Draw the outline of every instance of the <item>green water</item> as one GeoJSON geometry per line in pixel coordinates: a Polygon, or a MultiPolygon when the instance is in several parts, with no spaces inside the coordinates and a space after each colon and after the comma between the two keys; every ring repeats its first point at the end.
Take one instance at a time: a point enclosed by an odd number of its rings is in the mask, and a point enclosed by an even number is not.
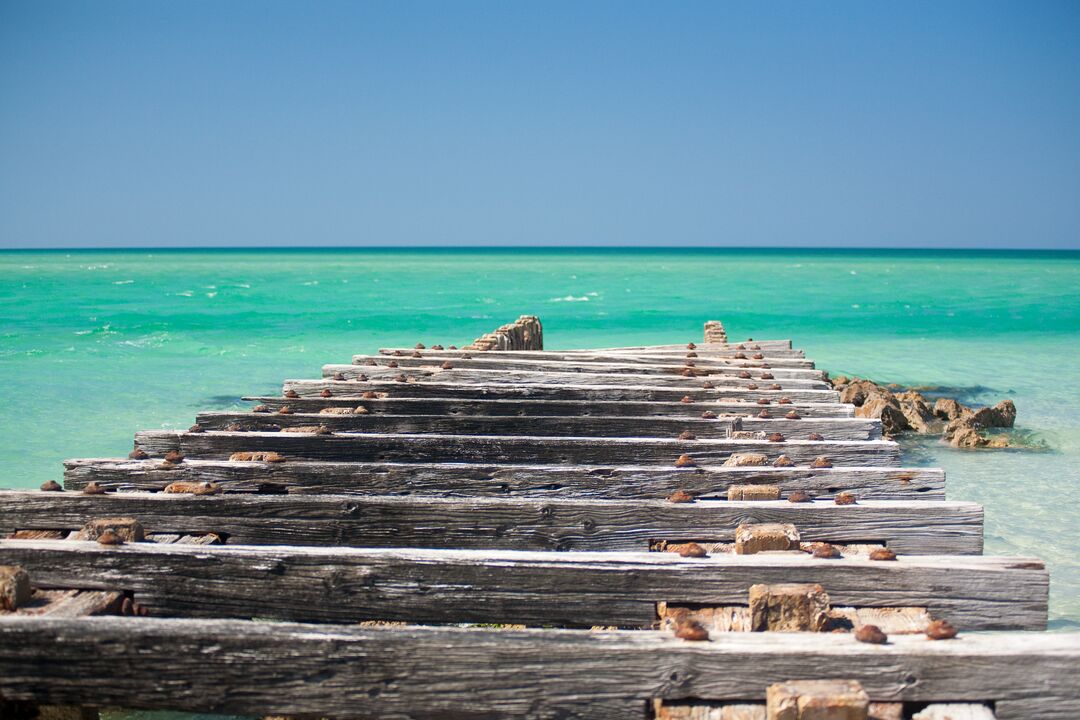
{"type": "Polygon", "coordinates": [[[0,252],[0,439],[0,486],[31,487],[60,476],[64,457],[125,455],[137,428],[187,428],[198,410],[237,407],[240,394],[279,391],[283,377],[317,377],[320,366],[386,345],[461,344],[525,312],[542,316],[549,349],[699,340],[704,319],[722,319],[732,338],[793,338],[822,368],[903,383],[948,385],[971,403],[1013,399],[1019,410],[1018,424],[1048,445],[1049,451],[958,451],[929,442],[910,443],[907,462],[947,468],[949,498],[979,501],[986,506],[986,552],[1039,555],[1052,571],[1051,627],[1080,627],[1080,432],[1080,253],[993,253],[901,251],[795,251],[693,250],[271,251],[0,252]]]}

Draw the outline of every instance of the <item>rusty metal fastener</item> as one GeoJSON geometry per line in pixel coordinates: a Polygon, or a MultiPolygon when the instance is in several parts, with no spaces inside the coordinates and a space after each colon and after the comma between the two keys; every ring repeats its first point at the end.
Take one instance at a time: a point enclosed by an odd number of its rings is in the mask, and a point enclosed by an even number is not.
{"type": "Polygon", "coordinates": [[[358,382],[367,382],[369,379],[367,375],[362,373],[354,379],[358,382]]]}
{"type": "Polygon", "coordinates": [[[118,535],[108,530],[98,535],[97,542],[102,545],[115,546],[124,544],[124,540],[118,535]]]}
{"type": "Polygon", "coordinates": [[[794,409],[785,414],[785,418],[789,420],[798,420],[802,418],[794,409]]]}
{"type": "Polygon", "coordinates": [[[283,406],[278,409],[278,414],[288,415],[293,413],[292,409],[288,406],[283,406]]]}
{"type": "Polygon", "coordinates": [[[50,480],[41,484],[40,489],[41,491],[56,492],[62,492],[63,490],[62,486],[54,480],[50,480]]]}
{"type": "Polygon", "coordinates": [[[757,417],[763,419],[767,419],[771,417],[771,415],[768,410],[763,408],[758,414],[757,417]]]}
{"type": "Polygon", "coordinates": [[[321,397],[326,398],[332,397],[333,393],[328,389],[325,389],[320,392],[321,397]]]}
{"type": "Polygon", "coordinates": [[[759,352],[752,355],[752,359],[759,360],[760,360],[764,359],[764,355],[759,352]]]}
{"type": "Polygon", "coordinates": [[[293,389],[289,389],[284,391],[283,396],[291,399],[295,399],[300,397],[298,393],[293,389]]]}
{"type": "Polygon", "coordinates": [[[715,388],[714,384],[707,380],[703,382],[702,387],[704,389],[713,389],[715,388]]]}
{"type": "Polygon", "coordinates": [[[422,343],[417,343],[414,347],[415,349],[420,350],[425,349],[425,345],[422,343]]]}
{"type": "Polygon", "coordinates": [[[91,481],[83,489],[83,493],[89,495],[94,495],[105,494],[106,490],[96,482],[91,481]]]}
{"type": "Polygon", "coordinates": [[[708,553],[703,547],[696,543],[691,542],[678,549],[678,553],[681,557],[692,558],[703,558],[708,557],[708,553]]]}
{"type": "Polygon", "coordinates": [[[698,353],[691,351],[687,353],[686,354],[685,358],[694,358],[698,357],[698,353]]]}
{"type": "Polygon", "coordinates": [[[786,455],[782,454],[773,462],[773,467],[789,467],[794,466],[795,463],[786,455]]]}
{"type": "Polygon", "coordinates": [[[783,397],[778,400],[778,404],[792,404],[791,398],[783,397]]]}
{"type": "Polygon", "coordinates": [[[777,433],[772,433],[767,437],[767,441],[772,442],[783,442],[785,439],[782,433],[775,432],[777,433]]]}
{"type": "Polygon", "coordinates": [[[377,361],[373,358],[369,358],[363,363],[367,366],[377,366],[377,361]]]}
{"type": "Polygon", "coordinates": [[[422,354],[418,351],[414,351],[411,355],[412,358],[423,358],[422,354]]]}
{"type": "Polygon", "coordinates": [[[360,396],[364,399],[376,399],[378,396],[376,392],[372,391],[366,391],[360,396]]]}
{"type": "Polygon", "coordinates": [[[942,620],[933,620],[928,624],[925,632],[928,638],[935,640],[942,640],[954,638],[958,633],[956,628],[946,621],[942,620]]]}
{"type": "Polygon", "coordinates": [[[456,350],[458,349],[456,345],[451,345],[447,347],[450,350],[456,350]]]}
{"type": "Polygon", "coordinates": [[[353,414],[369,414],[370,411],[364,406],[360,405],[353,410],[353,414]]]}
{"type": "Polygon", "coordinates": [[[834,497],[834,503],[837,505],[852,505],[857,503],[856,496],[852,493],[847,491],[838,493],[834,497]]]}
{"type": "Polygon", "coordinates": [[[767,398],[760,398],[755,402],[760,405],[769,405],[770,403],[769,399],[767,398]]]}
{"type": "Polygon", "coordinates": [[[440,367],[444,370],[448,370],[453,369],[453,364],[448,361],[446,361],[442,363],[440,367]]]}
{"type": "Polygon", "coordinates": [[[679,489],[668,496],[667,500],[672,503],[690,503],[694,502],[694,496],[684,490],[679,489]]]}
{"type": "Polygon", "coordinates": [[[404,355],[402,351],[400,350],[394,350],[393,352],[393,356],[400,357],[404,355]]]}
{"type": "Polygon", "coordinates": [[[135,460],[143,460],[148,457],[147,453],[140,448],[136,448],[128,454],[128,458],[135,460]]]}
{"type": "Polygon", "coordinates": [[[387,367],[392,368],[398,368],[399,366],[397,362],[393,360],[392,360],[388,363],[387,367]]]}
{"type": "Polygon", "coordinates": [[[781,390],[782,386],[778,384],[772,384],[769,389],[772,390],[781,390]]]}
{"type": "Polygon", "coordinates": [[[189,427],[188,432],[191,433],[196,433],[196,434],[205,432],[204,428],[196,424],[189,427]]]}
{"type": "Polygon", "coordinates": [[[892,550],[888,548],[878,548],[873,550],[869,554],[869,559],[877,561],[895,561],[897,557],[896,553],[892,550]]]}
{"type": "Polygon", "coordinates": [[[444,350],[443,346],[439,344],[436,344],[431,347],[432,350],[444,350]]]}
{"type": "Polygon", "coordinates": [[[697,440],[696,436],[689,430],[684,430],[678,437],[679,440],[697,440]]]}
{"type": "Polygon", "coordinates": [[[341,372],[336,372],[333,376],[333,380],[336,381],[345,381],[346,379],[345,375],[341,372]]]}
{"type": "Polygon", "coordinates": [[[768,372],[764,372],[760,374],[760,379],[765,380],[769,380],[774,379],[774,375],[768,372]]]}
{"type": "Polygon", "coordinates": [[[751,378],[751,374],[747,371],[743,370],[738,373],[738,377],[741,379],[749,379],[751,378]]]}
{"type": "Polygon", "coordinates": [[[815,432],[811,432],[813,433],[808,434],[807,439],[810,441],[823,441],[824,437],[820,434],[815,432]]]}
{"type": "Polygon", "coordinates": [[[825,456],[818,456],[812,461],[811,466],[813,468],[832,468],[833,466],[830,460],[825,456]]]}
{"type": "Polygon", "coordinates": [[[693,350],[697,347],[695,343],[691,342],[686,345],[688,350],[693,350]]]}
{"type": "Polygon", "coordinates": [[[699,623],[692,621],[687,621],[676,626],[675,632],[675,636],[680,639],[690,641],[707,641],[709,638],[709,632],[699,623]]]}
{"type": "Polygon", "coordinates": [[[821,559],[830,559],[840,557],[840,553],[834,546],[829,543],[824,542],[812,543],[811,553],[813,557],[821,559]]]}
{"type": "Polygon", "coordinates": [[[681,454],[675,462],[675,467],[692,467],[696,466],[696,462],[687,454],[681,454]]]}
{"type": "Polygon", "coordinates": [[[746,359],[746,355],[745,354],[741,352],[736,352],[733,357],[736,359],[746,359]]]}
{"type": "Polygon", "coordinates": [[[887,635],[876,625],[867,624],[859,627],[855,632],[855,639],[860,642],[872,644],[885,644],[889,641],[887,635]]]}
{"type": "Polygon", "coordinates": [[[680,401],[682,403],[686,404],[690,404],[694,403],[694,399],[687,395],[683,397],[680,401]]]}
{"type": "Polygon", "coordinates": [[[163,459],[168,462],[175,463],[179,463],[183,462],[184,458],[183,454],[176,450],[171,450],[165,454],[163,459]]]}
{"type": "Polygon", "coordinates": [[[684,366],[687,367],[696,367],[696,362],[690,359],[688,359],[684,361],[684,366]]]}
{"type": "Polygon", "coordinates": [[[806,492],[802,490],[795,490],[788,494],[788,501],[792,503],[803,503],[812,502],[812,497],[806,492]]]}
{"type": "Polygon", "coordinates": [[[394,379],[395,381],[400,382],[407,382],[408,378],[405,374],[398,374],[394,379]]]}
{"type": "Polygon", "coordinates": [[[758,389],[758,385],[754,383],[750,383],[745,387],[750,390],[756,390],[758,389]]]}
{"type": "Polygon", "coordinates": [[[251,412],[258,413],[269,413],[271,410],[267,405],[261,404],[253,407],[251,412]]]}
{"type": "Polygon", "coordinates": [[[715,412],[709,410],[705,410],[700,416],[704,419],[714,419],[718,417],[715,412]]]}

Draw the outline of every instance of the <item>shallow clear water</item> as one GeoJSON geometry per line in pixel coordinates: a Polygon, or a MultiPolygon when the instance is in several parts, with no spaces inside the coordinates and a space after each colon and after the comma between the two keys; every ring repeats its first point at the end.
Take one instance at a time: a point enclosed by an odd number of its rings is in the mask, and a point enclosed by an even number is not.
{"type": "Polygon", "coordinates": [[[1080,401],[1080,253],[993,253],[904,251],[660,250],[294,251],[0,252],[0,384],[5,412],[0,414],[0,486],[31,487],[60,476],[64,457],[125,455],[137,428],[187,428],[198,410],[237,406],[241,394],[278,391],[283,377],[317,377],[320,366],[386,345],[461,344],[525,312],[541,315],[549,349],[698,340],[705,319],[722,319],[731,337],[791,338],[825,369],[907,384],[952,386],[967,400],[990,403],[1011,397],[1019,409],[1018,425],[1047,443],[1048,451],[958,451],[928,441],[910,442],[908,462],[945,467],[950,498],[979,501],[986,506],[986,552],[1039,555],[1052,569],[1051,627],[1080,627],[1080,401]]]}

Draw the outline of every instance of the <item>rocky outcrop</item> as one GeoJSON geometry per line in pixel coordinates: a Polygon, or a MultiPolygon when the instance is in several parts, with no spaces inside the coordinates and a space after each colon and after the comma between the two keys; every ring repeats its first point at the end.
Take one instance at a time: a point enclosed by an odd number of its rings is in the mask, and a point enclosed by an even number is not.
{"type": "Polygon", "coordinates": [[[856,405],[855,416],[881,419],[883,432],[890,436],[905,432],[914,432],[922,434],[941,434],[945,441],[956,447],[972,448],[987,447],[992,448],[1009,447],[1009,439],[1002,435],[985,437],[981,431],[990,428],[1009,428],[1015,426],[1016,410],[1013,401],[1005,400],[992,407],[986,407],[974,410],[950,398],[939,398],[931,402],[916,390],[902,390],[896,385],[885,386],[866,379],[838,376],[830,380],[839,393],[841,401],[856,405]]]}
{"type": "Polygon", "coordinates": [[[486,351],[513,350],[543,350],[543,339],[542,326],[538,317],[522,315],[512,323],[504,325],[493,332],[485,334],[463,349],[469,350],[486,351]]]}

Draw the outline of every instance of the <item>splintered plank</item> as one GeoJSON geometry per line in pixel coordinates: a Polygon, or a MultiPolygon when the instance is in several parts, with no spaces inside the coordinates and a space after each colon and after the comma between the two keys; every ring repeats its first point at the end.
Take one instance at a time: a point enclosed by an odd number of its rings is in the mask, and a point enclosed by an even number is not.
{"type": "MultiPolygon", "coordinates": [[[[441,397],[445,398],[494,399],[527,398],[543,400],[615,400],[681,402],[684,397],[703,404],[720,400],[769,401],[774,405],[783,397],[797,403],[838,403],[839,395],[836,391],[823,389],[750,390],[745,388],[723,387],[704,389],[700,380],[685,383],[682,387],[611,385],[595,384],[591,378],[575,375],[557,383],[547,384],[530,384],[524,383],[488,385],[408,380],[404,382],[376,380],[366,382],[322,380],[286,380],[283,389],[293,391],[302,397],[319,397],[325,391],[338,395],[359,397],[365,392],[374,392],[383,397],[407,398],[441,397]]],[[[400,374],[407,379],[411,375],[406,371],[400,374]]]]}
{"type": "Polygon", "coordinates": [[[376,495],[502,496],[616,499],[663,498],[681,488],[696,496],[726,497],[730,485],[776,484],[785,496],[795,488],[819,497],[831,497],[841,491],[852,491],[862,500],[942,500],[945,496],[945,473],[939,468],[827,467],[704,467],[680,469],[654,466],[563,466],[432,463],[405,464],[319,461],[289,461],[282,463],[241,462],[190,459],[164,470],[159,460],[76,459],[65,462],[65,487],[79,490],[91,481],[108,488],[160,490],[174,481],[219,482],[225,492],[331,492],[376,495]]]}
{"type": "Polygon", "coordinates": [[[890,441],[785,441],[708,439],[688,440],[649,438],[607,438],[350,433],[328,435],[274,432],[211,432],[141,431],[135,435],[135,446],[150,455],[162,456],[174,449],[193,457],[227,459],[232,453],[250,451],[275,451],[289,458],[386,462],[449,462],[573,464],[650,463],[673,465],[682,454],[690,454],[697,464],[718,464],[729,458],[732,453],[762,453],[772,460],[783,454],[798,464],[809,464],[822,455],[830,459],[833,465],[896,466],[899,461],[899,445],[890,441]]]}
{"type": "Polygon", "coordinates": [[[977,503],[864,501],[858,505],[841,506],[825,501],[807,503],[703,501],[677,504],[662,500],[531,500],[495,498],[365,497],[335,495],[276,495],[234,494],[211,497],[158,493],[122,493],[102,495],[27,491],[0,491],[0,532],[60,526],[75,531],[94,518],[133,517],[154,534],[206,532],[227,536],[230,544],[271,545],[333,545],[379,547],[491,548],[523,550],[647,550],[652,540],[730,543],[740,523],[790,523],[796,526],[804,542],[825,541],[836,543],[869,542],[884,544],[900,554],[979,554],[982,550],[983,512],[977,503]]]}
{"type": "Polygon", "coordinates": [[[13,615],[71,618],[101,615],[113,615],[120,614],[124,596],[122,592],[104,590],[50,589],[36,588],[31,599],[26,605],[11,613],[0,611],[0,616],[13,615]]]}
{"type": "MultiPolygon", "coordinates": [[[[404,398],[394,397],[362,398],[363,386],[359,384],[346,396],[292,398],[256,396],[243,398],[266,406],[274,411],[286,405],[296,412],[317,413],[326,408],[363,406],[370,414],[415,415],[546,416],[633,416],[701,418],[702,413],[756,415],[762,408],[753,401],[712,401],[695,403],[605,400],[550,400],[522,398],[508,400],[453,398],[404,398]]],[[[806,418],[850,418],[854,416],[854,405],[838,403],[794,403],[782,405],[774,402],[769,406],[771,411],[783,414],[793,409],[806,418]]]]}
{"type": "Polygon", "coordinates": [[[687,431],[700,438],[725,438],[735,429],[766,433],[779,432],[787,436],[805,438],[811,433],[817,433],[830,440],[868,440],[880,437],[880,421],[866,418],[784,419],[782,414],[777,419],[701,418],[550,416],[480,416],[296,413],[287,414],[261,413],[206,412],[198,414],[197,425],[209,430],[243,429],[250,430],[295,427],[324,426],[336,432],[415,433],[486,435],[530,435],[594,437],[676,437],[687,431]]]}
{"type": "Polygon", "coordinates": [[[189,617],[253,617],[326,622],[372,620],[430,623],[485,622],[537,625],[647,627],[656,619],[656,603],[727,605],[748,603],[748,587],[760,583],[820,583],[834,605],[860,607],[924,607],[934,618],[944,618],[963,630],[1046,628],[1048,574],[1039,560],[974,556],[902,556],[896,561],[873,561],[859,558],[819,559],[801,552],[751,555],[719,554],[704,558],[683,558],[673,553],[583,552],[563,553],[486,550],[388,549],[221,545],[195,547],[138,542],[116,547],[69,540],[38,541],[0,540],[0,563],[23,566],[39,586],[128,590],[153,614],[189,617]]]}
{"type": "Polygon", "coordinates": [[[1075,682],[1075,669],[1080,662],[1080,634],[983,633],[937,642],[917,637],[897,637],[887,646],[858,643],[850,635],[739,633],[711,642],[686,642],[660,632],[454,628],[325,626],[231,620],[92,619],[70,620],[0,618],[0,691],[7,698],[71,704],[83,702],[147,709],[163,708],[214,713],[356,716],[359,708],[366,717],[459,717],[464,707],[470,715],[490,717],[587,717],[598,720],[620,720],[641,715],[652,700],[694,698],[763,701],[768,684],[800,679],[844,678],[860,682],[872,701],[994,703],[999,720],[1064,720],[1080,716],[1080,684],[1075,682]]]}

